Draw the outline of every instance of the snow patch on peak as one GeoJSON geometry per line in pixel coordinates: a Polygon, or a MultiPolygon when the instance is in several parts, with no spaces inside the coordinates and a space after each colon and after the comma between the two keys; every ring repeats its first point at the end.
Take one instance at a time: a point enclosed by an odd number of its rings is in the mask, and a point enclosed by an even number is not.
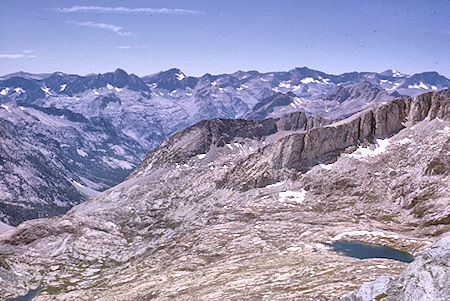
{"type": "Polygon", "coordinates": [[[110,84],[108,82],[106,86],[107,88],[107,89],[111,90],[115,88],[110,84]]]}
{"type": "Polygon", "coordinates": [[[300,190],[302,191],[288,191],[280,192],[278,201],[282,203],[286,201],[293,201],[297,203],[298,204],[302,203],[304,201],[306,193],[306,190],[302,189],[300,190]]]}
{"type": "Polygon", "coordinates": [[[404,138],[400,140],[398,140],[394,143],[401,145],[407,144],[411,142],[411,139],[407,137],[404,138]]]}
{"type": "Polygon", "coordinates": [[[317,81],[310,77],[307,77],[305,78],[301,80],[300,80],[303,84],[307,84],[317,82],[317,81]]]}
{"type": "Polygon", "coordinates": [[[373,150],[369,147],[359,147],[356,151],[351,154],[348,154],[348,156],[358,159],[361,159],[367,157],[373,157],[385,152],[385,151],[387,147],[390,143],[390,138],[385,138],[387,139],[377,139],[376,141],[376,145],[377,145],[373,150]]]}
{"type": "Polygon", "coordinates": [[[7,95],[7,94],[9,90],[9,88],[8,87],[4,88],[4,89],[0,91],[0,95],[7,95]]]}
{"type": "Polygon", "coordinates": [[[174,75],[177,77],[177,80],[181,80],[180,81],[184,79],[185,78],[187,77],[182,73],[178,73],[174,75]]]}
{"type": "Polygon", "coordinates": [[[408,85],[408,88],[411,88],[420,89],[420,88],[428,90],[429,89],[427,85],[425,85],[422,81],[418,84],[410,85],[408,85]]]}
{"type": "Polygon", "coordinates": [[[1,107],[5,109],[7,112],[11,113],[11,112],[8,106],[4,104],[1,104],[1,107]]]}
{"type": "Polygon", "coordinates": [[[334,164],[326,164],[322,163],[318,165],[323,169],[330,170],[332,169],[332,165],[334,164]]]}
{"type": "Polygon", "coordinates": [[[68,84],[62,84],[60,87],[60,92],[64,91],[66,89],[67,85],[68,84]]]}
{"type": "Polygon", "coordinates": [[[86,157],[87,155],[87,153],[83,150],[81,149],[77,149],[77,151],[78,155],[82,157],[86,157]]]}
{"type": "Polygon", "coordinates": [[[394,90],[400,85],[400,83],[396,83],[390,88],[385,90],[389,91],[394,90]]]}
{"type": "Polygon", "coordinates": [[[288,88],[290,88],[290,83],[284,82],[280,82],[279,87],[288,88]]]}
{"type": "Polygon", "coordinates": [[[279,182],[272,184],[270,184],[264,187],[268,188],[272,188],[276,187],[281,186],[284,184],[284,181],[280,182],[279,182]]]}
{"type": "Polygon", "coordinates": [[[18,87],[14,89],[15,92],[19,94],[21,94],[25,92],[25,90],[23,88],[19,87],[18,87]]]}
{"type": "Polygon", "coordinates": [[[392,77],[402,77],[402,74],[396,70],[392,69],[391,72],[392,70],[392,77]]]}
{"type": "Polygon", "coordinates": [[[46,96],[47,96],[51,95],[50,88],[49,88],[45,86],[40,88],[42,89],[41,90],[45,92],[46,96]]]}

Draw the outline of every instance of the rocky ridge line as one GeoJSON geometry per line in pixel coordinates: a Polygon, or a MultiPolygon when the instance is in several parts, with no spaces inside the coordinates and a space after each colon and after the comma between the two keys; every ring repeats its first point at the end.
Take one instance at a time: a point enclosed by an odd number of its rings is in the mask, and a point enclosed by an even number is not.
{"type": "Polygon", "coordinates": [[[333,163],[341,153],[354,151],[359,144],[374,143],[376,139],[384,139],[392,136],[404,128],[427,118],[431,120],[437,118],[444,120],[449,120],[450,105],[448,100],[450,96],[450,88],[437,93],[432,92],[423,94],[414,98],[405,97],[378,104],[366,110],[343,120],[324,126],[291,134],[277,141],[262,148],[257,152],[242,160],[231,170],[227,174],[224,179],[218,182],[219,187],[247,190],[254,187],[262,187],[268,184],[282,180],[287,177],[295,177],[297,172],[306,173],[312,166],[322,163],[333,163]]]}

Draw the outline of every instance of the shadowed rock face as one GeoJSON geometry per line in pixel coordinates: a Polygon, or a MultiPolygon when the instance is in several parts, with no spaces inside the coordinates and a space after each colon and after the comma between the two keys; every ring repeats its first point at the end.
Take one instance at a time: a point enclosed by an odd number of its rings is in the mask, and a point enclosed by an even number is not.
{"type": "Polygon", "coordinates": [[[448,235],[450,210],[447,159],[450,148],[449,94],[448,90],[411,99],[400,99],[377,106],[346,119],[333,123],[299,114],[261,121],[229,120],[217,119],[199,123],[172,136],[147,156],[139,168],[122,183],[73,208],[64,216],[28,221],[0,235],[0,276],[3,280],[0,298],[4,299],[24,294],[31,289],[42,288],[36,300],[193,300],[239,300],[246,299],[269,300],[332,300],[384,275],[397,276],[406,268],[406,263],[383,258],[359,259],[345,256],[332,250],[329,245],[338,240],[358,241],[390,247],[416,256],[441,237],[448,235]]]}
{"type": "Polygon", "coordinates": [[[397,279],[386,276],[377,279],[376,281],[364,284],[358,289],[350,293],[341,299],[343,301],[360,301],[383,300],[389,301],[398,300],[447,300],[450,293],[450,267],[448,266],[450,261],[450,236],[447,236],[422,252],[400,275],[397,279]]]}
{"type": "Polygon", "coordinates": [[[220,119],[206,120],[179,132],[171,136],[153,151],[148,154],[141,165],[137,170],[138,171],[150,164],[154,166],[163,164],[176,162],[183,163],[196,155],[206,153],[210,150],[213,145],[216,147],[223,147],[238,138],[243,139],[247,138],[261,141],[266,137],[283,132],[303,131],[322,126],[332,122],[319,117],[307,117],[306,113],[299,112],[295,112],[276,119],[267,119],[259,121],[255,121],[240,119],[220,119]]]}
{"type": "Polygon", "coordinates": [[[220,187],[234,188],[239,187],[238,183],[247,182],[243,187],[246,189],[267,184],[269,182],[275,182],[289,176],[291,170],[302,172],[306,172],[313,166],[320,163],[333,163],[341,153],[352,151],[360,144],[373,143],[375,139],[384,139],[392,136],[408,125],[412,125],[426,118],[430,120],[437,118],[444,120],[449,120],[449,103],[450,89],[437,93],[427,93],[414,98],[402,98],[380,104],[348,118],[332,124],[289,135],[263,148],[257,153],[242,161],[226,175],[225,179],[219,182],[220,187]],[[259,176],[265,178],[262,182],[258,180],[259,176]],[[283,174],[283,169],[288,171],[283,174]]]}
{"type": "Polygon", "coordinates": [[[259,103],[254,106],[251,112],[247,113],[245,116],[246,119],[255,120],[261,120],[267,118],[274,112],[275,107],[286,107],[290,105],[297,96],[293,92],[289,92],[285,94],[277,93],[263,100],[259,103]]]}

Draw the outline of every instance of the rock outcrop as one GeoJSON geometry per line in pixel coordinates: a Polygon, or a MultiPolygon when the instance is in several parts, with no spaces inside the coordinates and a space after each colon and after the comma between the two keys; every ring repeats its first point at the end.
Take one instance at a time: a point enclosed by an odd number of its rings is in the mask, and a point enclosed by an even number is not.
{"type": "Polygon", "coordinates": [[[228,144],[232,143],[237,139],[251,139],[261,141],[267,137],[276,134],[283,135],[298,131],[304,131],[330,124],[332,122],[317,116],[309,117],[304,112],[296,112],[274,119],[272,118],[259,121],[239,119],[215,119],[202,121],[179,132],[171,136],[167,139],[153,151],[149,152],[141,165],[136,171],[138,171],[150,164],[154,166],[168,164],[172,164],[175,162],[182,164],[197,155],[207,153],[214,147],[223,147],[228,144]]]}
{"type": "Polygon", "coordinates": [[[299,172],[307,172],[312,166],[322,163],[330,164],[342,153],[354,151],[357,146],[361,144],[374,143],[375,140],[388,138],[397,133],[406,126],[411,126],[426,118],[430,120],[437,118],[444,120],[450,120],[450,104],[448,100],[450,96],[450,88],[437,93],[428,93],[412,98],[401,98],[379,104],[345,119],[328,125],[290,134],[283,138],[262,148],[256,153],[238,163],[218,184],[221,187],[235,188],[239,187],[239,183],[245,183],[241,188],[245,190],[254,187],[261,187],[271,182],[282,180],[287,177],[294,176],[299,172]]]}
{"type": "Polygon", "coordinates": [[[402,272],[398,278],[390,277],[386,276],[379,278],[373,282],[367,283],[363,285],[358,289],[344,296],[340,301],[370,301],[375,300],[394,301],[424,300],[445,301],[450,295],[450,236],[447,236],[425,250],[402,272]]]}

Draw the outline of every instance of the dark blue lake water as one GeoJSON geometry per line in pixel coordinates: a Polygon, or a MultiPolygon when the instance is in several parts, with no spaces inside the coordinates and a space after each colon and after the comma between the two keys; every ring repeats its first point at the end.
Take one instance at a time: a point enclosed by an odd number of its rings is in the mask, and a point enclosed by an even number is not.
{"type": "Polygon", "coordinates": [[[331,244],[326,244],[332,247],[334,251],[342,253],[347,256],[361,259],[376,258],[384,258],[396,260],[409,263],[413,261],[414,257],[409,254],[395,249],[374,244],[371,244],[354,241],[347,241],[339,240],[331,244]]]}
{"type": "Polygon", "coordinates": [[[37,289],[33,290],[29,290],[27,294],[23,296],[20,296],[15,298],[7,299],[7,301],[29,301],[31,300],[39,293],[40,289],[37,289]]]}

